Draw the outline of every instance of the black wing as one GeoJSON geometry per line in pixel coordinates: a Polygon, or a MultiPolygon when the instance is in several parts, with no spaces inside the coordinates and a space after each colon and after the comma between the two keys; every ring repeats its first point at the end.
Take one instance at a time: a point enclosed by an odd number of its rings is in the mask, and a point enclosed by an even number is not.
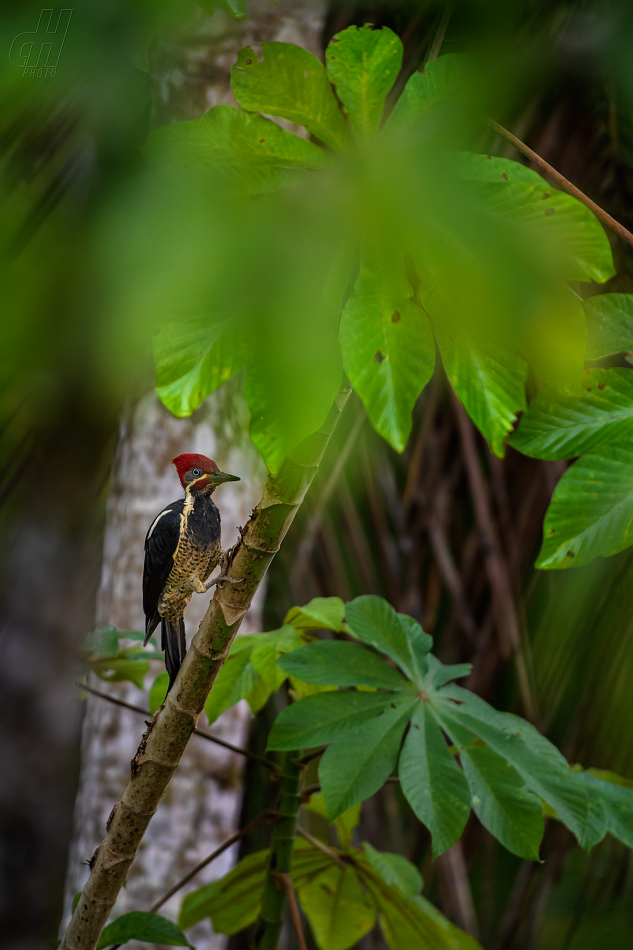
{"type": "Polygon", "coordinates": [[[161,619],[157,610],[159,599],[173,566],[173,559],[180,536],[181,516],[184,506],[184,498],[167,506],[154,520],[145,539],[145,556],[143,578],[143,605],[146,621],[146,643],[161,619]]]}

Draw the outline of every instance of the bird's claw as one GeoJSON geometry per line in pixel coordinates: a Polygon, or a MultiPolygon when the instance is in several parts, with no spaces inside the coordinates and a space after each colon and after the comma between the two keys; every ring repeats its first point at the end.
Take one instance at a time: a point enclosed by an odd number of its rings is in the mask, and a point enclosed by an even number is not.
{"type": "Polygon", "coordinates": [[[232,584],[236,584],[242,582],[245,578],[243,577],[236,579],[230,577],[224,574],[220,574],[206,584],[206,589],[207,591],[220,582],[228,582],[232,584]]]}

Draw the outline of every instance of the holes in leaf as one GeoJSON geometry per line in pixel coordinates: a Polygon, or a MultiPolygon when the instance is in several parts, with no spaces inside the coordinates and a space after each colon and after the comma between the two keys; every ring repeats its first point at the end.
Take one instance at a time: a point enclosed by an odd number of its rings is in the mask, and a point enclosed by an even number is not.
{"type": "Polygon", "coordinates": [[[399,311],[397,310],[392,314],[391,321],[393,323],[397,323],[401,320],[401,315],[399,311]]]}
{"type": "Polygon", "coordinates": [[[378,349],[374,355],[374,358],[375,362],[379,365],[383,363],[386,358],[385,354],[381,351],[379,350],[378,349]]]}

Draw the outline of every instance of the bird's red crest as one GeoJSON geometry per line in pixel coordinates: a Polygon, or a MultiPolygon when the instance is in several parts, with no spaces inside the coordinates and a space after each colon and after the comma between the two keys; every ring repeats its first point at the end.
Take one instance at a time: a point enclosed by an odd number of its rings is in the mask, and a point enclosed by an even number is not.
{"type": "Polygon", "coordinates": [[[220,470],[218,465],[211,459],[203,455],[187,453],[178,456],[171,460],[177,470],[181,483],[184,489],[184,479],[185,475],[190,469],[195,467],[200,468],[204,473],[209,473],[220,470]]]}

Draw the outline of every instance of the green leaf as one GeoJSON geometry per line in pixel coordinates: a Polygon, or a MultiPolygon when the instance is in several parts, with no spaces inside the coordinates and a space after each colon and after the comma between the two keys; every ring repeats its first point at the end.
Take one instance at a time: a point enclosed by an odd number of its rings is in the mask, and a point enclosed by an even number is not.
{"type": "Polygon", "coordinates": [[[447,665],[441,664],[434,655],[428,654],[428,673],[424,679],[424,687],[438,689],[452,680],[462,678],[470,674],[472,668],[472,664],[463,664],[447,665]]]}
{"type": "Polygon", "coordinates": [[[116,682],[129,681],[133,683],[140,689],[144,690],[144,679],[150,668],[149,659],[145,659],[143,652],[136,651],[131,655],[129,650],[122,650],[114,657],[89,657],[87,661],[91,669],[103,680],[109,682],[116,682]]]}
{"type": "Polygon", "coordinates": [[[244,339],[245,334],[229,316],[217,314],[186,320],[167,325],[154,337],[154,357],[156,368],[156,391],[163,404],[178,418],[190,416],[204,399],[246,365],[248,354],[244,339]]]}
{"type": "Polygon", "coordinates": [[[350,691],[320,693],[306,697],[282,710],[275,721],[268,740],[268,749],[283,750],[313,748],[332,741],[342,734],[358,728],[390,708],[395,695],[350,691]]]}
{"type": "Polygon", "coordinates": [[[493,453],[500,458],[504,458],[505,450],[504,440],[516,422],[518,413],[526,409],[525,385],[527,366],[523,360],[498,346],[489,343],[487,352],[480,348],[476,348],[466,341],[438,333],[437,338],[443,363],[449,380],[462,404],[477,427],[487,440],[493,453]]]}
{"type": "Polygon", "coordinates": [[[145,942],[163,945],[192,947],[179,926],[162,916],[147,912],[136,911],[124,914],[105,927],[99,940],[96,950],[101,950],[114,944],[122,944],[134,939],[145,942]]]}
{"type": "MultiPolygon", "coordinates": [[[[579,780],[583,782],[588,789],[591,796],[595,796],[603,806],[606,820],[606,830],[629,848],[633,848],[633,788],[609,780],[605,780],[604,776],[614,774],[592,769],[584,772],[576,773],[579,780]]],[[[620,779],[619,775],[614,777],[620,779]]]]}
{"type": "Polygon", "coordinates": [[[506,759],[491,748],[472,730],[464,727],[458,716],[450,716],[445,706],[442,710],[440,721],[458,747],[462,764],[470,789],[473,808],[482,823],[509,851],[528,860],[538,860],[540,843],[544,832],[543,809],[539,798],[526,786],[522,777],[506,759]]]}
{"type": "Polygon", "coordinates": [[[467,180],[501,184],[506,183],[526,182],[536,187],[544,187],[546,183],[542,177],[537,172],[518,162],[495,156],[469,152],[460,152],[455,155],[456,170],[462,179],[467,180]]]}
{"type": "Polygon", "coordinates": [[[369,23],[361,27],[353,26],[333,36],[326,50],[326,67],[328,77],[333,84],[357,135],[364,135],[376,131],[382,117],[386,97],[396,80],[402,63],[403,51],[402,43],[397,35],[387,28],[374,30],[369,23]]]}
{"type": "Polygon", "coordinates": [[[281,117],[306,128],[318,139],[335,150],[343,149],[349,141],[349,133],[322,64],[312,53],[296,45],[278,42],[263,42],[257,55],[249,46],[239,52],[237,61],[231,70],[231,86],[236,99],[244,109],[281,117]]]}
{"type": "Polygon", "coordinates": [[[114,626],[104,626],[91,631],[86,637],[82,645],[81,653],[85,656],[92,654],[104,657],[113,657],[117,655],[119,650],[118,644],[119,638],[119,632],[114,626]]]}
{"type": "Polygon", "coordinates": [[[362,842],[368,860],[374,869],[388,885],[392,885],[398,888],[407,899],[419,894],[422,889],[423,883],[422,876],[416,867],[402,855],[395,853],[377,851],[369,842],[362,842]]]}
{"type": "Polygon", "coordinates": [[[434,713],[451,735],[451,724],[456,722],[470,731],[514,767],[528,787],[556,811],[560,818],[580,841],[583,837],[588,815],[588,799],[584,789],[580,786],[561,753],[528,722],[510,714],[498,712],[476,695],[451,683],[437,692],[428,694],[434,713]]]}
{"type": "Polygon", "coordinates": [[[232,935],[244,929],[255,921],[259,913],[269,858],[269,850],[267,849],[246,856],[224,877],[186,895],[182,901],[178,924],[185,930],[206,917],[211,917],[214,932],[232,935]]]}
{"type": "Polygon", "coordinates": [[[559,395],[545,386],[532,401],[517,430],[508,441],[516,449],[529,456],[547,459],[571,458],[591,451],[608,442],[618,442],[633,435],[633,373],[625,369],[598,369],[588,371],[583,380],[584,391],[581,397],[559,395]]]}
{"type": "Polygon", "coordinates": [[[543,530],[543,543],[536,565],[540,569],[562,569],[586,564],[598,556],[607,557],[629,547],[633,542],[633,441],[623,441],[617,445],[605,445],[575,462],[564,474],[558,483],[546,514],[543,530]]]}
{"type": "Polygon", "coordinates": [[[452,846],[460,837],[470,812],[471,798],[467,780],[449,750],[436,719],[430,714],[427,703],[423,703],[414,713],[400,758],[399,773],[402,791],[419,819],[426,825],[432,835],[433,857],[435,858],[452,846]]]}
{"type": "Polygon", "coordinates": [[[582,305],[566,284],[561,282],[543,286],[533,301],[519,331],[518,351],[529,363],[539,379],[558,392],[564,394],[579,394],[582,390],[586,340],[586,323],[582,305]]]}
{"type": "Polygon", "coordinates": [[[381,876],[376,872],[365,854],[353,851],[354,863],[360,879],[373,899],[378,909],[380,926],[389,950],[402,950],[410,948],[432,948],[436,950],[482,950],[476,940],[453,925],[429,902],[419,895],[406,899],[398,887],[387,885],[381,876]]]}
{"type": "Polygon", "coordinates": [[[355,945],[374,926],[376,914],[373,904],[361,887],[353,868],[349,866],[342,868],[334,865],[298,890],[299,899],[310,924],[315,940],[321,950],[347,950],[355,945]]]}
{"type": "Polygon", "coordinates": [[[165,669],[157,675],[149,691],[149,701],[150,713],[153,715],[156,711],[164,702],[169,688],[169,675],[165,669]]]}
{"type": "Polygon", "coordinates": [[[329,154],[311,142],[281,128],[278,124],[255,113],[250,113],[230,105],[217,105],[197,119],[163,126],[151,132],[143,151],[154,161],[166,161],[197,165],[214,165],[260,169],[269,166],[287,168],[318,169],[329,163],[329,154]]]}
{"type": "MultiPolygon", "coordinates": [[[[392,694],[392,701],[382,714],[365,722],[353,730],[348,730],[328,747],[320,760],[319,777],[328,814],[332,820],[356,803],[369,797],[380,789],[395,767],[404,730],[414,707],[420,701],[416,695],[392,694]]],[[[359,696],[368,695],[360,692],[359,696]]],[[[310,699],[301,701],[307,703],[310,699]]]]}
{"type": "Polygon", "coordinates": [[[251,663],[250,655],[252,647],[251,643],[250,649],[246,648],[234,654],[230,654],[220,671],[205,704],[205,711],[211,724],[225,711],[247,696],[258,683],[260,676],[251,663]]]}
{"type": "Polygon", "coordinates": [[[426,64],[423,71],[415,72],[409,79],[389,118],[389,124],[411,125],[442,105],[450,98],[465,81],[464,56],[460,54],[448,54],[426,64]]]}
{"type": "Polygon", "coordinates": [[[238,19],[244,19],[246,16],[247,0],[215,0],[215,2],[227,12],[238,19]]]}
{"type": "MultiPolygon", "coordinates": [[[[351,845],[352,833],[359,823],[362,804],[358,803],[337,817],[332,823],[336,830],[339,841],[343,848],[347,848],[351,845]]],[[[303,806],[306,810],[319,815],[324,818],[329,822],[329,817],[325,805],[322,791],[311,795],[308,803],[303,806]]]]}
{"type": "MultiPolygon", "coordinates": [[[[489,179],[479,186],[482,197],[488,210],[494,214],[510,218],[528,230],[531,236],[546,243],[549,252],[559,257],[564,277],[569,280],[604,282],[615,274],[609,241],[600,223],[590,210],[575,198],[548,185],[544,180],[528,181],[522,174],[511,181],[499,180],[493,184],[489,179]]],[[[487,160],[482,156],[480,162],[482,166],[487,160]]]]}
{"type": "Polygon", "coordinates": [[[271,473],[276,474],[290,451],[322,425],[332,405],[341,383],[342,369],[340,354],[335,335],[324,332],[313,323],[309,328],[298,322],[302,337],[293,353],[288,346],[286,352],[292,363],[283,363],[281,350],[277,351],[274,359],[252,364],[249,368],[246,379],[246,397],[251,412],[250,435],[271,473]]]}
{"type": "Polygon", "coordinates": [[[345,306],[340,324],[340,342],[345,370],[354,388],[362,400],[374,428],[398,451],[404,451],[411,429],[411,415],[414,404],[433,372],[435,354],[433,336],[428,317],[412,300],[412,289],[406,277],[403,262],[389,252],[366,248],[361,259],[360,271],[354,289],[345,306]]]}
{"type": "Polygon", "coordinates": [[[426,655],[433,645],[432,639],[413,618],[397,613],[384,599],[374,595],[362,595],[346,605],[345,616],[351,632],[362,642],[387,655],[396,662],[408,677],[421,686],[423,675],[427,669],[426,655]]]}
{"type": "Polygon", "coordinates": [[[294,607],[289,610],[284,621],[285,624],[289,624],[299,630],[331,629],[338,632],[342,626],[345,610],[345,606],[340,597],[316,597],[303,607],[294,607]]]}
{"type": "Polygon", "coordinates": [[[302,647],[287,655],[279,661],[279,666],[287,673],[307,682],[322,685],[352,686],[361,685],[393,689],[401,689],[407,686],[407,682],[401,674],[379,657],[367,650],[355,644],[343,641],[330,640],[316,642],[302,647]]]}
{"type": "Polygon", "coordinates": [[[596,360],[615,353],[633,351],[633,294],[605,294],[591,297],[583,302],[587,323],[587,344],[586,355],[587,359],[596,360]]]}

